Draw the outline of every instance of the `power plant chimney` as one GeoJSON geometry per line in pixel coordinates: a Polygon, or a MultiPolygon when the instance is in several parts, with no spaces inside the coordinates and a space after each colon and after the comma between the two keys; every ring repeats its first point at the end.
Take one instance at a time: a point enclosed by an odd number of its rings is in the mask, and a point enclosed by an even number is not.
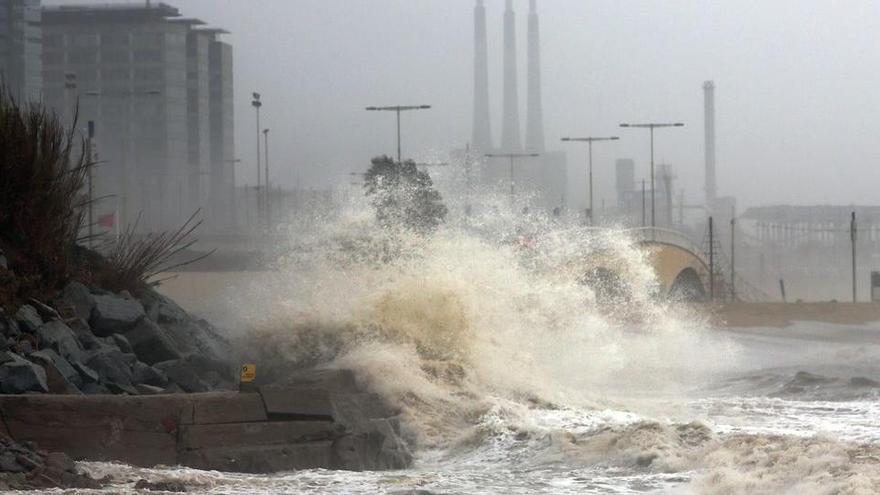
{"type": "Polygon", "coordinates": [[[716,173],[716,143],[715,120],[715,103],[714,94],[715,86],[713,81],[706,81],[703,85],[704,94],[705,116],[705,182],[706,206],[711,213],[716,205],[717,194],[716,173]]]}
{"type": "Polygon", "coordinates": [[[540,39],[539,17],[537,11],[536,0],[530,0],[530,10],[528,24],[528,87],[526,143],[526,149],[531,152],[545,152],[545,147],[541,78],[540,39]]]}
{"type": "Polygon", "coordinates": [[[515,21],[515,14],[513,10],[512,0],[507,0],[504,19],[503,102],[503,118],[501,147],[504,152],[518,152],[522,150],[518,105],[517,60],[515,21]]]}
{"type": "Polygon", "coordinates": [[[482,0],[477,0],[474,12],[475,32],[474,73],[474,97],[472,145],[475,151],[483,153],[491,150],[493,146],[491,132],[489,100],[488,61],[486,17],[486,12],[482,0]]]}

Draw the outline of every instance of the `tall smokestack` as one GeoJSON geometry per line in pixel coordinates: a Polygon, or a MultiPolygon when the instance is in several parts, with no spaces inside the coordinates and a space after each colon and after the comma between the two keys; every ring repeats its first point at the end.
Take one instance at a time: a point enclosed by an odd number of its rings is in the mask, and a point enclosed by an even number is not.
{"type": "Polygon", "coordinates": [[[541,78],[540,39],[539,17],[537,11],[536,0],[530,0],[530,10],[528,26],[528,87],[526,145],[527,150],[534,152],[544,152],[545,148],[541,78]]]}
{"type": "Polygon", "coordinates": [[[475,32],[474,77],[474,99],[472,145],[477,152],[485,152],[492,149],[492,141],[490,119],[487,41],[486,12],[482,0],[477,0],[474,12],[475,32]]]}
{"type": "Polygon", "coordinates": [[[517,65],[517,57],[515,23],[515,15],[512,4],[512,0],[507,0],[504,18],[504,56],[503,65],[504,69],[503,94],[503,119],[501,147],[506,152],[517,152],[522,150],[520,131],[518,102],[517,65]]]}
{"type": "Polygon", "coordinates": [[[705,116],[705,183],[706,205],[710,212],[713,210],[716,203],[717,192],[716,175],[716,148],[715,115],[715,103],[714,94],[715,86],[713,81],[706,81],[703,85],[704,94],[705,116]]]}

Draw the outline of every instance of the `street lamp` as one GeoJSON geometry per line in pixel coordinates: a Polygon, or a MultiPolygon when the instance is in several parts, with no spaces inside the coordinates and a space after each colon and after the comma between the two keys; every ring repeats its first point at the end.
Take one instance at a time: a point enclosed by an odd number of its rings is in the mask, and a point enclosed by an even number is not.
{"type": "Polygon", "coordinates": [[[366,108],[367,111],[391,111],[396,112],[397,122],[397,153],[398,163],[402,162],[401,155],[401,133],[400,116],[401,112],[406,111],[423,110],[430,109],[431,105],[419,105],[415,106],[393,106],[379,107],[371,106],[366,108]]]}
{"type": "Polygon", "coordinates": [[[266,214],[267,227],[271,232],[271,188],[269,178],[269,134],[270,130],[268,128],[263,130],[264,142],[264,147],[265,151],[264,156],[265,173],[264,173],[266,188],[265,206],[266,214]]]}
{"type": "Polygon", "coordinates": [[[489,153],[491,154],[485,154],[486,157],[493,158],[508,158],[510,162],[510,172],[509,176],[510,182],[510,199],[511,207],[514,206],[515,200],[515,183],[514,179],[515,165],[515,158],[537,157],[541,155],[537,153],[501,153],[495,154],[489,153]]]}
{"type": "Polygon", "coordinates": [[[675,127],[683,127],[684,123],[645,123],[635,124],[621,123],[619,127],[626,128],[647,128],[650,132],[651,152],[650,157],[651,161],[650,166],[651,198],[651,225],[652,229],[656,227],[655,210],[655,179],[654,148],[654,130],[658,128],[675,127]]]}
{"type": "Polygon", "coordinates": [[[594,196],[592,148],[594,142],[607,141],[616,141],[620,138],[616,136],[610,137],[594,137],[572,138],[567,137],[560,139],[564,142],[588,142],[588,155],[589,159],[588,164],[588,176],[589,198],[589,217],[591,226],[594,222],[594,196]]]}
{"type": "Polygon", "coordinates": [[[256,155],[257,159],[256,163],[257,175],[257,217],[259,223],[260,197],[260,187],[262,182],[261,173],[261,157],[260,136],[261,132],[260,119],[260,110],[262,106],[261,97],[260,93],[252,92],[252,105],[256,111],[256,138],[257,136],[256,145],[256,155]]]}

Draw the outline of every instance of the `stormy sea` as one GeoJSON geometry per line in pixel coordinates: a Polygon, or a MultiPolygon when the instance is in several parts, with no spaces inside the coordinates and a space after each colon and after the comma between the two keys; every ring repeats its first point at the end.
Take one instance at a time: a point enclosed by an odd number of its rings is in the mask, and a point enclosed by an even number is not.
{"type": "Polygon", "coordinates": [[[204,315],[250,342],[261,342],[286,359],[307,366],[353,369],[364,383],[401,410],[402,429],[416,459],[411,469],[395,472],[349,472],[311,470],[260,476],[198,471],[172,466],[144,469],[109,463],[81,463],[91,475],[111,481],[104,493],[134,493],[135,480],[184,482],[190,493],[257,494],[482,494],[768,493],[815,494],[880,492],[880,333],[877,327],[801,323],[783,328],[730,329],[714,323],[697,308],[658,299],[656,278],[644,255],[624,229],[581,227],[549,213],[506,213],[504,196],[468,215],[453,216],[430,236],[376,226],[373,212],[356,201],[340,214],[304,219],[289,226],[289,245],[282,248],[272,270],[230,275],[223,283],[210,282],[215,295],[199,309],[204,315]],[[613,262],[627,289],[603,298],[584,277],[585,267],[598,257],[613,262]]]}

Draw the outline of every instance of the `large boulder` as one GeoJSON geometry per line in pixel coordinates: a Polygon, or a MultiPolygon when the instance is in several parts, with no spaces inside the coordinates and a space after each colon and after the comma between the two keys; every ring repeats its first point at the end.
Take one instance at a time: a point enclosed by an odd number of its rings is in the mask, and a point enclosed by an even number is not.
{"type": "Polygon", "coordinates": [[[92,331],[87,321],[78,317],[77,319],[68,320],[67,324],[76,336],[82,347],[86,350],[94,350],[101,347],[100,343],[92,331]]]}
{"type": "Polygon", "coordinates": [[[186,392],[194,393],[201,392],[206,392],[210,390],[210,386],[200,378],[195,368],[185,360],[180,359],[178,360],[167,361],[155,364],[155,367],[166,374],[170,382],[177,385],[186,392]]]}
{"type": "Polygon", "coordinates": [[[48,321],[62,318],[59,314],[54,308],[39,301],[35,299],[31,298],[29,301],[29,303],[37,312],[43,321],[48,321]]]}
{"type": "Polygon", "coordinates": [[[187,320],[182,322],[163,324],[162,326],[166,331],[167,335],[174,341],[176,347],[182,355],[201,354],[222,361],[229,361],[231,353],[231,347],[228,341],[223,337],[207,322],[203,320],[187,320]]]}
{"type": "Polygon", "coordinates": [[[18,323],[15,319],[11,318],[7,318],[0,316],[0,332],[4,337],[11,338],[18,337],[21,333],[20,327],[18,323]]]}
{"type": "Polygon", "coordinates": [[[29,357],[30,360],[36,362],[48,370],[48,364],[51,364],[61,375],[65,380],[78,387],[83,386],[83,378],[75,367],[67,360],[52,349],[46,349],[34,352],[29,357]]]}
{"type": "Polygon", "coordinates": [[[40,344],[44,347],[49,347],[55,350],[63,357],[67,359],[72,359],[79,355],[84,349],[73,330],[60,320],[54,320],[44,324],[37,329],[36,334],[40,340],[40,344]]]}
{"type": "Polygon", "coordinates": [[[186,321],[190,318],[186,311],[170,299],[152,289],[146,289],[139,296],[139,300],[144,306],[147,316],[153,321],[160,324],[175,323],[186,321]]]}
{"type": "Polygon", "coordinates": [[[36,309],[30,305],[22,305],[16,313],[15,318],[18,322],[21,329],[31,333],[35,332],[43,323],[43,321],[36,309]]]}
{"type": "Polygon", "coordinates": [[[51,349],[40,351],[36,351],[29,356],[30,360],[37,363],[44,368],[47,378],[47,383],[50,393],[55,394],[82,394],[79,388],[83,382],[77,371],[65,360],[51,349]]]}
{"type": "Polygon", "coordinates": [[[70,318],[74,317],[89,320],[91,316],[95,303],[94,297],[88,287],[78,282],[70,282],[64,288],[59,296],[55,299],[55,306],[65,317],[70,318]]]}
{"type": "Polygon", "coordinates": [[[14,353],[6,352],[0,356],[0,389],[3,393],[10,394],[20,394],[30,392],[49,392],[46,373],[43,368],[21,357],[14,353]]]}
{"type": "Polygon", "coordinates": [[[100,378],[100,383],[116,393],[128,393],[135,396],[137,392],[132,383],[132,374],[131,367],[137,359],[132,355],[127,355],[118,350],[112,349],[101,349],[96,351],[92,351],[86,354],[85,364],[90,368],[96,371],[100,378]]]}
{"type": "Polygon", "coordinates": [[[135,355],[142,361],[150,365],[165,361],[180,359],[182,356],[178,349],[176,344],[169,336],[165,330],[151,320],[144,318],[139,321],[132,329],[125,333],[125,337],[130,344],[135,355]]]}
{"type": "Polygon", "coordinates": [[[139,320],[145,316],[144,308],[139,302],[112,295],[94,295],[95,305],[91,313],[90,326],[95,334],[102,337],[106,337],[116,333],[125,333],[136,325],[139,320]]]}
{"type": "Polygon", "coordinates": [[[165,387],[168,383],[168,377],[164,372],[152,366],[150,366],[138,360],[132,367],[132,382],[136,385],[146,385],[158,387],[165,387]]]}

